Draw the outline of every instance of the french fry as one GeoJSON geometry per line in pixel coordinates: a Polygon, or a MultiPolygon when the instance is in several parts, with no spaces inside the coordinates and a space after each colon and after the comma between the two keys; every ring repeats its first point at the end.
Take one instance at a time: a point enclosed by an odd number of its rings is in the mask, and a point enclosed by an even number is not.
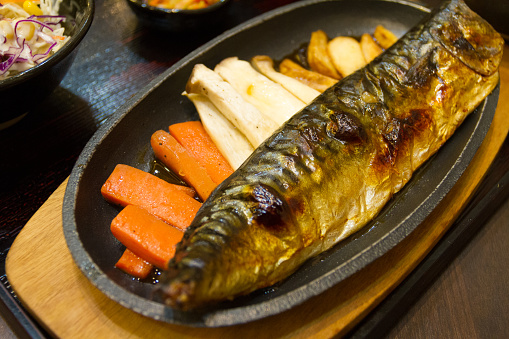
{"type": "Polygon", "coordinates": [[[186,92],[191,93],[204,94],[230,122],[242,132],[254,147],[257,147],[276,130],[279,126],[276,122],[264,116],[255,106],[244,100],[240,94],[228,83],[225,81],[216,73],[202,64],[196,64],[186,86],[186,92]]]}
{"type": "Polygon", "coordinates": [[[279,66],[279,71],[284,74],[301,82],[315,89],[321,93],[336,83],[338,80],[332,78],[321,74],[316,72],[310,71],[306,69],[289,59],[284,59],[279,66]]]}
{"type": "Polygon", "coordinates": [[[392,33],[392,32],[381,25],[377,25],[375,29],[373,35],[373,36],[376,41],[383,49],[387,49],[399,39],[392,33]]]}
{"type": "Polygon", "coordinates": [[[362,52],[367,63],[371,62],[371,61],[383,52],[382,48],[378,45],[370,34],[365,33],[361,36],[360,43],[362,52]]]}
{"type": "Polygon", "coordinates": [[[341,79],[341,76],[336,69],[331,59],[327,49],[328,42],[329,40],[325,32],[321,30],[312,32],[310,40],[307,51],[307,59],[311,70],[336,79],[341,79]]]}
{"type": "Polygon", "coordinates": [[[339,36],[329,41],[327,48],[328,48],[328,52],[335,67],[344,78],[367,64],[358,41],[351,37],[339,36]]]}
{"type": "Polygon", "coordinates": [[[307,104],[308,104],[318,96],[320,92],[307,85],[306,85],[299,81],[286,75],[276,71],[274,68],[274,61],[268,56],[260,55],[252,58],[251,63],[255,69],[273,81],[278,83],[298,98],[307,104]]]}
{"type": "Polygon", "coordinates": [[[279,84],[271,80],[253,68],[248,61],[240,60],[236,57],[229,57],[217,64],[214,70],[217,73],[235,89],[245,100],[253,105],[268,118],[273,120],[280,125],[284,123],[296,113],[305,107],[305,103],[296,97],[279,84]]]}

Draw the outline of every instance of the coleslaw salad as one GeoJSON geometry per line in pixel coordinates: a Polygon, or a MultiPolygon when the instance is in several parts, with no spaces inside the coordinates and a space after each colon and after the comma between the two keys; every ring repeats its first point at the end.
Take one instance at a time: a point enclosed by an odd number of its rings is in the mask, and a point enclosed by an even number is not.
{"type": "Polygon", "coordinates": [[[8,0],[0,0],[0,80],[10,77],[31,68],[45,60],[61,48],[70,38],[64,34],[64,28],[61,24],[65,21],[65,17],[58,15],[59,6],[62,0],[41,0],[38,4],[32,1],[16,2],[7,2],[8,0]]]}

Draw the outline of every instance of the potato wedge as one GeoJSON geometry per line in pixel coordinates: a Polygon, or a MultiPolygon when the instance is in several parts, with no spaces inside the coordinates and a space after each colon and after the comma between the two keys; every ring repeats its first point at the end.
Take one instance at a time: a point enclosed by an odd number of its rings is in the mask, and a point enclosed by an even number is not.
{"type": "Polygon", "coordinates": [[[253,105],[268,118],[273,120],[280,125],[284,123],[296,113],[306,106],[304,102],[300,100],[280,85],[255,70],[248,61],[240,60],[236,57],[230,57],[223,60],[215,66],[214,71],[218,74],[234,88],[245,100],[253,105]]]}
{"type": "Polygon", "coordinates": [[[297,80],[279,72],[274,69],[274,61],[268,56],[260,55],[252,58],[251,63],[254,69],[261,73],[273,81],[278,83],[298,98],[307,104],[308,104],[318,96],[320,92],[308,86],[297,80]]]}
{"type": "Polygon", "coordinates": [[[357,40],[351,37],[339,36],[329,41],[327,48],[328,48],[328,52],[335,67],[343,77],[347,76],[366,65],[366,62],[363,55],[360,44],[357,40]]]}
{"type": "Polygon", "coordinates": [[[341,76],[336,69],[332,62],[327,50],[327,46],[329,40],[325,32],[321,30],[312,32],[310,40],[307,51],[307,58],[309,66],[311,70],[336,79],[341,79],[341,76]]]}
{"type": "Polygon", "coordinates": [[[392,33],[392,32],[381,25],[377,25],[375,29],[373,35],[373,36],[375,40],[383,49],[387,49],[399,39],[392,33]]]}
{"type": "Polygon", "coordinates": [[[279,66],[279,71],[284,74],[301,82],[315,89],[321,93],[336,83],[338,80],[332,78],[321,74],[316,72],[310,71],[304,68],[293,61],[289,59],[284,59],[279,66]]]}
{"type": "Polygon", "coordinates": [[[263,115],[255,106],[244,100],[240,94],[234,90],[232,86],[225,81],[215,72],[202,64],[197,64],[194,67],[190,77],[186,85],[186,93],[193,93],[202,94],[209,98],[214,105],[230,122],[242,132],[254,147],[257,147],[279,127],[277,123],[263,115]]]}
{"type": "Polygon", "coordinates": [[[379,55],[383,52],[383,50],[376,42],[370,34],[365,33],[361,37],[360,41],[361,49],[365,59],[366,63],[370,62],[379,55]]]}
{"type": "Polygon", "coordinates": [[[204,128],[233,169],[237,169],[251,154],[254,150],[254,148],[244,135],[218,110],[206,96],[200,94],[183,92],[183,94],[191,100],[195,106],[199,115],[204,128]]]}

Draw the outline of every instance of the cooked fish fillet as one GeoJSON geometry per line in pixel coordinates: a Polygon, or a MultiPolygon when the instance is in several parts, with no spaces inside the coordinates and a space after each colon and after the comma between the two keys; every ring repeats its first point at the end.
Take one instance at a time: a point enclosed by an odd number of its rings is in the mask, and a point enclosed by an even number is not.
{"type": "Polygon", "coordinates": [[[370,64],[342,80],[319,96],[315,101],[294,116],[256,149],[252,155],[237,171],[218,187],[203,205],[178,247],[175,256],[161,282],[161,292],[167,304],[176,308],[188,310],[249,293],[257,289],[271,285],[289,276],[306,260],[331,247],[361,228],[377,214],[391,197],[406,184],[416,169],[439,149],[466,117],[498,84],[498,66],[502,56],[503,40],[488,23],[475,14],[460,0],[447,2],[433,13],[428,20],[415,27],[370,64]]]}

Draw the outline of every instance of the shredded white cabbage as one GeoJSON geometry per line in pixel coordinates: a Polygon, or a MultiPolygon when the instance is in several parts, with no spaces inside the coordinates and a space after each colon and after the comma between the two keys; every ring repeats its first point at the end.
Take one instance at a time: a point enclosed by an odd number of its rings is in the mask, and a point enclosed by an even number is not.
{"type": "Polygon", "coordinates": [[[0,80],[4,79],[26,70],[40,63],[56,52],[68,41],[69,37],[64,35],[64,28],[60,24],[65,18],[58,15],[59,6],[62,0],[41,0],[38,7],[33,2],[29,4],[32,8],[24,6],[28,4],[9,3],[0,6],[0,80]]]}
{"type": "Polygon", "coordinates": [[[61,0],[41,0],[39,6],[43,12],[44,13],[46,13],[50,15],[58,15],[60,3],[63,1],[61,0]]]}

